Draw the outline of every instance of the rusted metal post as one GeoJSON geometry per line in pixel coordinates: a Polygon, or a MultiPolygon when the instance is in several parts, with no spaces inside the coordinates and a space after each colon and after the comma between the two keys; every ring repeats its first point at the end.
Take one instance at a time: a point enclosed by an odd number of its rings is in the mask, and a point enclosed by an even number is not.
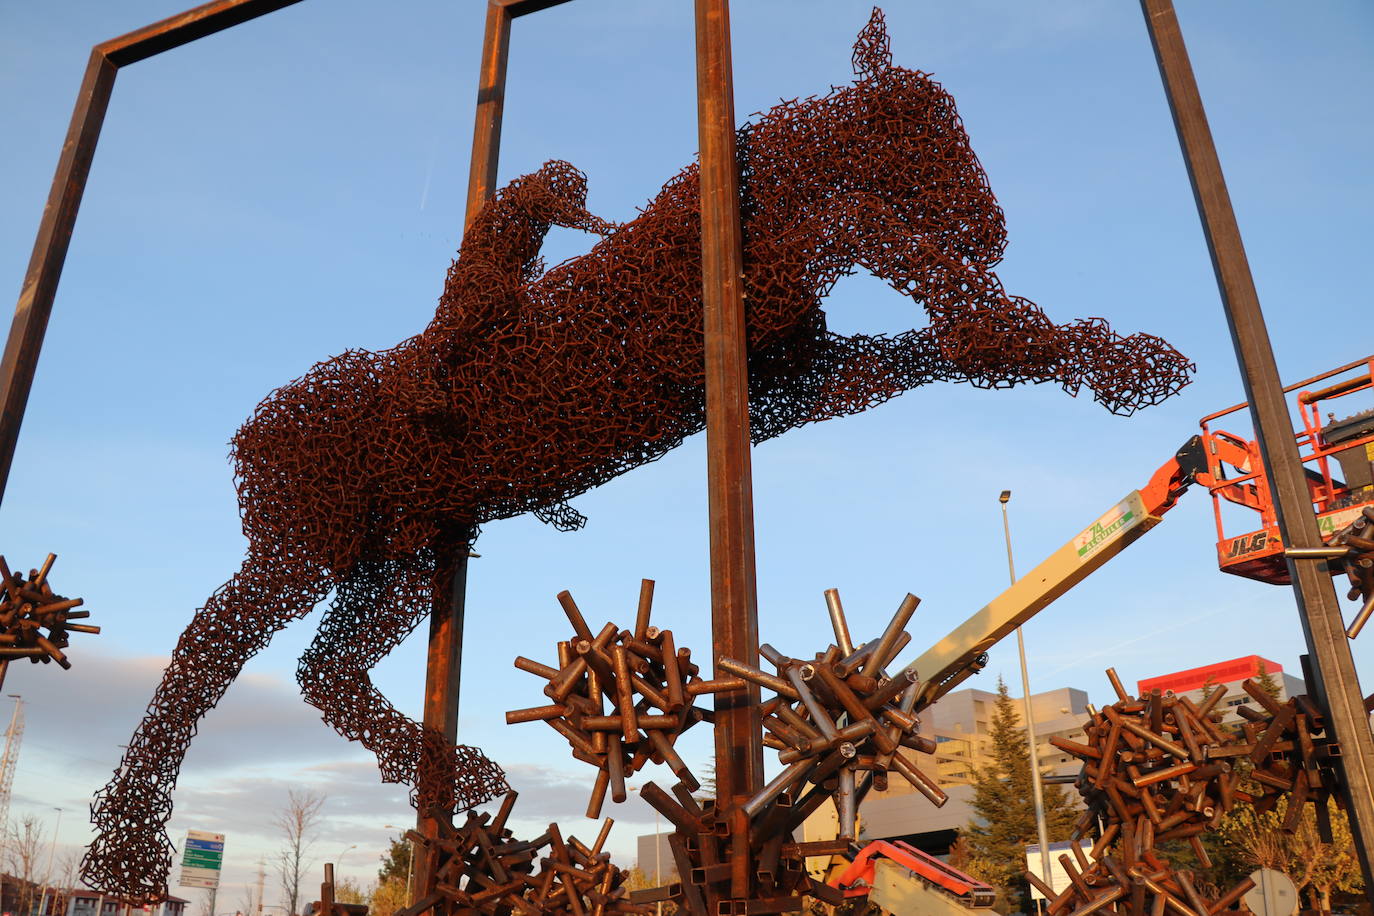
{"type": "MultiPolygon", "coordinates": [[[[1258,442],[1274,498],[1281,540],[1287,548],[1310,549],[1322,546],[1270,340],[1204,109],[1171,0],[1141,0],[1143,10],[1184,155],[1255,424],[1258,442]]],[[[1353,838],[1368,887],[1374,879],[1374,744],[1337,597],[1324,559],[1288,559],[1303,631],[1313,664],[1314,684],[1308,685],[1320,703],[1340,748],[1339,762],[1353,838]]]]}
{"type": "MultiPolygon", "coordinates": [[[[456,744],[461,674],[462,640],[469,545],[465,539],[455,547],[449,569],[436,579],[430,618],[423,713],[423,726],[441,733],[449,746],[456,744]]],[[[411,857],[414,879],[411,883],[413,896],[418,900],[430,892],[434,868],[433,853],[428,848],[411,857]]],[[[436,839],[439,835],[439,819],[422,810],[418,814],[417,829],[425,838],[436,839]]],[[[446,757],[436,759],[422,758],[422,767],[428,759],[431,765],[448,766],[446,757]]],[[[425,782],[425,774],[420,773],[420,783],[425,782]]]]}
{"type": "Polygon", "coordinates": [[[326,863],[324,867],[324,880],[321,886],[320,906],[316,916],[333,916],[335,891],[334,874],[334,863],[326,863]]]}
{"type": "Polygon", "coordinates": [[[91,53],[32,252],[0,366],[0,389],[3,399],[0,414],[0,500],[4,494],[18,436],[63,265],[118,68],[98,48],[91,53]]]}
{"type": "MultiPolygon", "coordinates": [[[[459,543],[452,559],[452,577],[447,588],[436,589],[430,620],[423,726],[441,731],[449,744],[456,744],[468,557],[470,541],[459,543]]],[[[464,224],[466,228],[493,193],[497,174],[511,21],[511,12],[497,0],[488,3],[480,71],[469,182],[464,224]]],[[[430,892],[433,875],[433,855],[427,849],[412,857],[413,878],[410,905],[430,892]]],[[[417,831],[433,840],[439,836],[438,821],[420,810],[417,817],[417,831]]]]}
{"type": "MultiPolygon", "coordinates": [[[[436,588],[430,619],[423,725],[441,732],[449,744],[456,744],[468,559],[471,541],[465,540],[457,546],[452,561],[452,577],[446,588],[436,588]]],[[[478,86],[476,113],[464,225],[466,229],[494,191],[498,167],[501,125],[512,14],[505,3],[489,0],[487,12],[478,86]]],[[[408,905],[430,893],[434,866],[432,853],[425,849],[412,856],[412,895],[408,905]]],[[[417,817],[417,832],[434,840],[440,835],[438,821],[420,810],[417,817]]]]}
{"type": "MultiPolygon", "coordinates": [[[[748,401],[747,345],[742,290],[742,255],[728,0],[696,0],[696,18],[702,255],[712,610],[713,657],[727,656],[754,666],[759,659],[748,401]]],[[[717,694],[715,733],[717,799],[732,806],[731,898],[748,898],[752,874],[747,825],[740,806],[762,786],[762,750],[758,687],[752,684],[747,691],[717,694]]]]}
{"type": "Polygon", "coordinates": [[[477,213],[494,192],[498,163],[512,14],[505,5],[492,0],[488,5],[480,68],[476,114],[464,227],[470,224],[477,213]]]}
{"type": "Polygon", "coordinates": [[[293,4],[300,0],[215,0],[93,47],[71,118],[0,364],[0,501],[4,494],[19,432],[67,252],[118,69],[293,4]]]}
{"type": "MultiPolygon", "coordinates": [[[[461,541],[453,552],[450,570],[438,572],[434,588],[434,606],[430,611],[429,650],[425,663],[425,728],[440,732],[449,746],[458,743],[458,698],[463,666],[463,615],[467,593],[467,541],[461,541]]],[[[415,880],[413,889],[416,899],[429,894],[434,867],[433,856],[424,852],[415,859],[415,880]]],[[[422,810],[415,825],[421,835],[434,840],[438,835],[438,820],[422,810]]],[[[447,766],[447,757],[428,761],[437,766],[447,766]]],[[[425,773],[420,773],[420,784],[425,780],[425,773]]],[[[419,764],[425,767],[426,757],[419,764]]]]}

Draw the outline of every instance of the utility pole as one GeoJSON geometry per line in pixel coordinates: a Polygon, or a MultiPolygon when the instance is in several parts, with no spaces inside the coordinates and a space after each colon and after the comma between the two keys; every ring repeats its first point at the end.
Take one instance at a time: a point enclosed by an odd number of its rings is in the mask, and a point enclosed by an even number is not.
{"type": "Polygon", "coordinates": [[[58,812],[54,829],[50,844],[49,858],[44,873],[44,887],[40,897],[39,916],[46,916],[46,910],[49,891],[52,887],[51,876],[58,830],[60,829],[60,822],[63,809],[59,807],[53,808],[58,812]]]}
{"type": "MultiPolygon", "coordinates": [[[[260,857],[259,864],[257,889],[256,912],[257,916],[262,916],[264,895],[265,873],[264,860],[260,857]]],[[[295,916],[295,914],[288,914],[288,916],[295,916]]]]}
{"type": "Polygon", "coordinates": [[[16,763],[24,728],[24,720],[22,708],[23,701],[20,695],[10,694],[16,701],[7,733],[3,756],[0,760],[0,861],[3,861],[4,844],[8,834],[8,814],[13,779],[16,763]]]}

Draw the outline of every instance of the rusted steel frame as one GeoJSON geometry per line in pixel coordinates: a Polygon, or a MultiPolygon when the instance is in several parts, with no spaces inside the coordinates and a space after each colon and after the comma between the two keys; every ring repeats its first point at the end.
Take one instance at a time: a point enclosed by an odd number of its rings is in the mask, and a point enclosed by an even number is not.
{"type": "Polygon", "coordinates": [[[560,5],[570,0],[489,0],[482,48],[476,114],[465,216],[465,226],[471,223],[472,219],[494,192],[499,161],[499,151],[504,105],[511,22],[516,18],[560,5]]]}
{"type": "MultiPolygon", "coordinates": [[[[435,588],[434,605],[430,615],[422,725],[441,734],[447,745],[456,745],[461,673],[462,640],[469,547],[465,538],[454,547],[447,588],[435,588]]],[[[423,849],[412,856],[413,879],[410,883],[413,897],[421,897],[430,892],[436,853],[423,849]]],[[[439,820],[423,810],[418,812],[417,831],[429,839],[438,838],[440,831],[439,820]]],[[[422,771],[428,765],[448,767],[447,756],[430,758],[427,754],[420,759],[422,771]]],[[[424,784],[426,773],[419,772],[418,783],[424,784]]]]}
{"type": "MultiPolygon", "coordinates": [[[[712,599],[713,651],[755,666],[759,657],[749,427],[747,349],[742,291],[742,253],[728,0],[695,0],[696,25],[707,445],[712,599]]],[[[751,684],[745,691],[715,694],[716,723],[715,734],[717,798],[737,806],[762,787],[763,761],[758,687],[751,684]]],[[[730,895],[737,900],[749,897],[752,876],[747,826],[733,822],[730,895]]]]}
{"type": "MultiPolygon", "coordinates": [[[[1269,336],[1207,119],[1171,0],[1142,0],[1142,7],[1186,163],[1254,420],[1260,452],[1274,499],[1282,543],[1298,549],[1322,546],[1269,336]]],[[[1338,762],[1355,846],[1366,882],[1374,882],[1374,743],[1334,587],[1322,560],[1288,559],[1288,566],[1315,678],[1312,687],[1341,752],[1338,762]]]]}
{"type": "Polygon", "coordinates": [[[107,56],[117,68],[146,59],[294,4],[300,0],[215,0],[97,45],[95,50],[107,56]]]}
{"type": "Polygon", "coordinates": [[[0,501],[3,497],[27,402],[62,270],[117,72],[119,68],[290,5],[300,0],[217,0],[103,43],[92,49],[40,224],[0,365],[0,501]]]}
{"type": "MultiPolygon", "coordinates": [[[[511,23],[512,19],[568,0],[525,0],[492,0],[488,3],[481,59],[473,141],[464,225],[468,226],[494,192],[497,178],[511,23]]],[[[456,743],[469,543],[465,540],[454,547],[452,588],[431,610],[423,725],[438,730],[450,745],[456,743]]],[[[434,864],[432,855],[414,857],[412,894],[417,897],[429,892],[434,864]]],[[[439,823],[421,810],[417,816],[417,830],[426,837],[438,836],[439,823]]]]}
{"type": "Polygon", "coordinates": [[[98,50],[93,50],[84,76],[37,236],[0,366],[0,384],[3,388],[0,416],[0,499],[2,499],[27,401],[66,253],[113,85],[117,68],[98,50]]]}

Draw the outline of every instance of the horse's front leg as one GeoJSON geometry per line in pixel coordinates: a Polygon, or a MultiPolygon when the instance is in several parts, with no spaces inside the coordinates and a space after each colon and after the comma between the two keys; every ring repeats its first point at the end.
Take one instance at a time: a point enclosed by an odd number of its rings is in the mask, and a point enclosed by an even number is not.
{"type": "Polygon", "coordinates": [[[1190,382],[1194,365],[1165,341],[1149,334],[1118,335],[1104,319],[1090,318],[1057,325],[1034,302],[1007,294],[996,275],[987,269],[939,260],[906,288],[926,304],[931,327],[943,355],[963,379],[984,387],[1006,387],[1021,382],[1057,381],[1071,395],[1085,384],[1110,412],[1125,415],[1167,399],[1190,382]]]}
{"type": "Polygon", "coordinates": [[[250,552],[238,574],[212,595],[181,636],[143,720],[132,737],[113,779],[97,795],[91,809],[97,835],[81,864],[81,876],[89,887],[134,903],[155,902],[165,898],[173,848],[163,830],[172,813],[172,793],[184,755],[203,715],[216,705],[247,659],[266,646],[274,634],[292,620],[307,614],[329,589],[319,571],[289,559],[250,552]]]}
{"type": "Polygon", "coordinates": [[[423,812],[433,806],[448,810],[475,806],[508,791],[502,770],[474,747],[453,746],[435,729],[428,729],[398,711],[372,684],[369,671],[410,633],[429,613],[435,594],[447,594],[445,570],[436,571],[431,563],[408,561],[360,564],[338,583],[335,597],[312,644],[301,659],[297,677],[306,701],[323,712],[324,721],[346,738],[358,741],[376,755],[384,781],[414,785],[416,806],[423,812]]]}

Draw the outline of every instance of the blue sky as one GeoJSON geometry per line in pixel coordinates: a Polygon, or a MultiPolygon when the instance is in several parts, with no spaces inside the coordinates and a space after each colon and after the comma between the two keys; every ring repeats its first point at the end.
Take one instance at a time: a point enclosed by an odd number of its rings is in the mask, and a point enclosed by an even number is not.
{"type": "MultiPolygon", "coordinates": [[[[58,589],[84,596],[105,633],[72,646],[73,672],[16,666],[5,689],[26,695],[30,725],[15,784],[14,814],[63,815],[59,850],[85,844],[84,807],[113,767],[190,612],[236,568],[243,548],[226,454],[230,436],[264,394],[346,347],[385,348],[420,330],[430,316],[461,230],[482,4],[314,0],[121,71],[81,211],[0,518],[1,547],[13,565],[33,565],[56,550],[58,589]]],[[[1036,301],[1059,322],[1092,315],[1165,337],[1199,364],[1196,383],[1170,402],[1125,421],[1050,387],[991,392],[949,385],[923,388],[866,414],[795,431],[754,451],[761,634],[787,653],[813,652],[828,641],[822,590],[839,587],[857,635],[876,632],[907,590],[924,598],[911,627],[918,647],[940,636],[1005,586],[997,492],[1009,487],[1018,568],[1025,571],[1139,484],[1195,431],[1198,417],[1242,399],[1238,374],[1171,121],[1140,14],[1134,4],[1073,0],[1043,5],[986,1],[888,5],[896,63],[932,72],[952,93],[1007,218],[1010,246],[999,272],[1008,290],[1036,301]]],[[[1374,13],[1365,3],[1187,2],[1179,12],[1285,379],[1301,378],[1374,350],[1365,270],[1370,239],[1374,13]]],[[[584,532],[563,535],[528,518],[488,526],[471,570],[461,734],[507,766],[524,796],[518,816],[532,830],[555,818],[578,834],[587,777],[547,728],[503,725],[502,710],[539,703],[538,682],[509,665],[517,653],[548,660],[565,626],[554,595],[569,587],[593,623],[631,620],[640,577],[658,580],[656,620],[704,658],[709,646],[704,454],[701,438],[573,503],[591,519],[584,532]]],[[[581,0],[515,23],[500,181],[562,157],[588,173],[592,211],[625,220],[694,154],[697,145],[690,2],[581,0]]],[[[1102,700],[1107,664],[1130,680],[1255,652],[1296,671],[1303,644],[1290,593],[1217,573],[1209,499],[1195,492],[1156,531],[1025,628],[1033,687],[1077,686],[1102,700]]],[[[403,790],[380,786],[368,758],[329,731],[295,694],[294,667],[318,620],[315,614],[279,635],[205,724],[184,769],[171,834],[193,827],[227,832],[227,909],[278,843],[269,821],[291,785],[311,784],[330,795],[320,859],[343,857],[342,873],[366,877],[391,825],[409,819],[403,790]]],[[[89,46],[180,10],[174,2],[0,4],[0,283],[17,294],[89,46]]],[[[736,107],[740,116],[850,80],[849,48],[870,7],[845,0],[757,0],[734,4],[736,107]]],[[[901,297],[868,278],[850,278],[829,299],[829,322],[836,331],[899,331],[924,322],[901,297]]],[[[378,684],[404,709],[418,712],[424,659],[419,641],[404,646],[377,671],[378,684]]],[[[628,859],[634,833],[653,829],[646,807],[626,805],[612,845],[628,859]]],[[[586,236],[556,231],[544,250],[550,264],[590,247],[586,236]]],[[[1015,675],[1015,651],[1001,646],[978,686],[1015,675]]],[[[1366,683],[1374,673],[1374,649],[1354,646],[1366,683]]],[[[710,742],[702,732],[689,748],[702,761],[710,742]]]]}

